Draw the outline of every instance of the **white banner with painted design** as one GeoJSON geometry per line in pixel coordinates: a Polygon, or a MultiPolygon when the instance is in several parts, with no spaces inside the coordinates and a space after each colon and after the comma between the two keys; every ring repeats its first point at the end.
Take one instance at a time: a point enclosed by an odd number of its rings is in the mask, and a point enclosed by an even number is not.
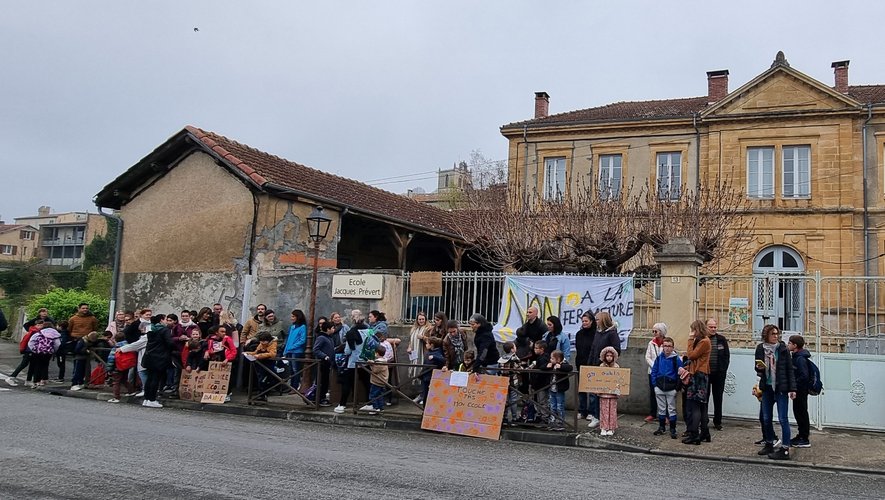
{"type": "Polygon", "coordinates": [[[505,276],[505,282],[498,322],[494,328],[496,339],[501,342],[515,339],[515,331],[524,324],[526,311],[529,306],[537,306],[540,312],[539,316],[543,322],[548,316],[558,316],[563,324],[563,331],[568,334],[573,344],[576,332],[581,328],[581,315],[588,310],[594,313],[601,311],[608,311],[618,326],[622,349],[626,348],[628,336],[633,326],[634,302],[633,277],[595,277],[558,275],[556,276],[505,276]]]}

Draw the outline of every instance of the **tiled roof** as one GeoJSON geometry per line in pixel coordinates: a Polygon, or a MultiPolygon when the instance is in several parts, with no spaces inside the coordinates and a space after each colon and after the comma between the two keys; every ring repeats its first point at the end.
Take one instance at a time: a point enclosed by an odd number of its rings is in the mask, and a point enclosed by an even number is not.
{"type": "Polygon", "coordinates": [[[541,126],[548,124],[557,125],[575,123],[672,118],[690,117],[695,113],[701,111],[707,106],[708,98],[704,96],[687,98],[658,100],[619,102],[597,107],[551,115],[546,117],[508,124],[502,128],[510,128],[524,125],[541,126]]]}
{"type": "Polygon", "coordinates": [[[456,235],[452,213],[428,205],[357,181],[314,169],[261,151],[214,133],[188,125],[185,129],[204,145],[247,176],[258,186],[264,186],[269,183],[305,193],[321,199],[331,199],[352,211],[365,213],[451,235],[456,235]]]}
{"type": "MultiPolygon", "coordinates": [[[[708,104],[708,96],[697,97],[642,101],[619,102],[591,108],[550,115],[546,117],[508,124],[501,127],[504,129],[521,127],[525,125],[533,126],[558,125],[598,122],[682,118],[687,118],[698,112],[702,111],[708,104]]],[[[849,87],[848,95],[864,104],[870,103],[875,104],[885,103],[885,85],[860,85],[849,87]]]]}

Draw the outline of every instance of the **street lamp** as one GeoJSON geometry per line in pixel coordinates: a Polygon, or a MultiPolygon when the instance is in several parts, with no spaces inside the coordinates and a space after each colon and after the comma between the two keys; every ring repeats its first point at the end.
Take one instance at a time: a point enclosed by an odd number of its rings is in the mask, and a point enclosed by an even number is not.
{"type": "Polygon", "coordinates": [[[316,295],[318,268],[319,243],[326,238],[332,221],[330,217],[325,214],[322,206],[317,205],[306,219],[308,223],[309,237],[314,243],[313,269],[312,273],[309,322],[307,326],[307,344],[305,347],[305,356],[310,356],[312,353],[313,337],[313,331],[315,319],[316,305],[316,295]]]}

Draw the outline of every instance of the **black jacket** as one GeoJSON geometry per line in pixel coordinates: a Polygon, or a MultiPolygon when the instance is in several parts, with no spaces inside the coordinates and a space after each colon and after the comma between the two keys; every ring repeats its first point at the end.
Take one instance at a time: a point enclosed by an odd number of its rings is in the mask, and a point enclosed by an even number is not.
{"type": "MultiPolygon", "coordinates": [[[[777,361],[775,375],[776,375],[775,384],[776,384],[775,391],[780,393],[795,392],[797,389],[796,381],[792,358],[788,349],[783,342],[779,342],[777,348],[777,361]]],[[[763,390],[771,390],[771,386],[767,382],[767,378],[765,374],[765,370],[757,367],[756,370],[757,375],[761,377],[759,385],[763,390]]],[[[765,361],[765,357],[763,344],[759,343],[755,352],[755,359],[765,361]]]]}
{"type": "Polygon", "coordinates": [[[124,328],[123,332],[125,337],[126,342],[130,344],[135,342],[139,340],[141,336],[140,325],[140,321],[135,320],[124,328]]]}
{"type": "Polygon", "coordinates": [[[560,369],[549,368],[545,365],[540,369],[553,371],[553,375],[545,383],[549,384],[553,382],[552,377],[556,376],[556,388],[558,393],[564,393],[570,388],[570,383],[568,374],[574,369],[567,361],[563,361],[560,365],[560,369]]]}
{"type": "Polygon", "coordinates": [[[315,337],[313,348],[313,355],[315,359],[322,360],[326,357],[330,357],[330,361],[334,360],[335,354],[335,348],[332,340],[329,335],[321,333],[315,337]]]}
{"type": "Polygon", "coordinates": [[[142,360],[142,367],[146,369],[157,371],[167,369],[171,364],[171,359],[174,343],[172,338],[171,331],[167,328],[163,328],[158,330],[153,330],[147,333],[147,342],[142,360]]]}
{"type": "Polygon", "coordinates": [[[811,353],[804,348],[791,354],[792,358],[796,382],[797,391],[803,391],[807,392],[809,388],[811,372],[809,364],[811,353]]]}
{"type": "Polygon", "coordinates": [[[478,327],[477,331],[475,332],[474,343],[476,350],[476,363],[484,367],[490,365],[496,365],[500,356],[496,344],[492,331],[493,325],[487,322],[478,327]]]}
{"type": "MultiPolygon", "coordinates": [[[[550,375],[543,373],[529,373],[529,379],[531,388],[535,390],[541,390],[550,383],[550,375]]],[[[531,369],[538,370],[545,368],[550,359],[548,354],[545,353],[532,360],[532,364],[528,365],[531,369]]]]}
{"type": "Polygon", "coordinates": [[[575,335],[575,366],[594,366],[599,363],[591,363],[591,354],[593,341],[596,336],[595,326],[591,326],[591,328],[581,328],[575,335]]]}
{"type": "Polygon", "coordinates": [[[592,366],[599,366],[601,363],[599,357],[603,349],[608,346],[612,347],[621,355],[620,340],[617,329],[614,326],[601,333],[598,332],[593,340],[590,354],[589,363],[592,366]]]}
{"type": "Polygon", "coordinates": [[[730,352],[727,339],[722,335],[717,333],[715,336],[710,336],[712,351],[711,349],[710,366],[711,374],[724,374],[727,372],[730,362],[730,352]]]}
{"type": "Polygon", "coordinates": [[[546,323],[539,318],[537,318],[533,323],[526,322],[522,327],[522,337],[517,339],[517,345],[524,344],[530,341],[532,344],[537,341],[541,340],[543,336],[547,331],[546,323]]]}

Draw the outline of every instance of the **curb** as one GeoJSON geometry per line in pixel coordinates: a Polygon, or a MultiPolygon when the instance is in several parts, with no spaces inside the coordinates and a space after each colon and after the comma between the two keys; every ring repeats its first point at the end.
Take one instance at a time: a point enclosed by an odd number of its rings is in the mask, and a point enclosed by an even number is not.
{"type": "Polygon", "coordinates": [[[688,453],[677,452],[654,449],[603,440],[589,433],[585,433],[577,436],[576,442],[578,447],[644,454],[666,457],[695,459],[716,462],[724,462],[756,465],[777,466],[818,470],[832,472],[865,474],[872,475],[885,476],[885,470],[860,468],[826,464],[805,463],[791,460],[787,461],[776,461],[740,456],[699,455],[688,453]]]}
{"type": "MultiPolygon", "coordinates": [[[[819,464],[790,461],[774,461],[740,456],[715,456],[667,451],[626,444],[602,439],[591,433],[555,433],[511,429],[501,430],[501,441],[506,441],[590,449],[709,461],[800,468],[833,472],[885,476],[885,470],[869,469],[826,464],[819,464]]],[[[367,417],[351,413],[337,414],[319,413],[303,410],[292,410],[237,404],[216,405],[170,399],[163,400],[164,407],[194,411],[206,411],[215,413],[347,426],[404,431],[421,431],[421,420],[401,417],[367,417]]],[[[88,391],[73,391],[62,388],[41,388],[31,389],[18,385],[12,390],[30,390],[53,395],[105,402],[112,397],[111,393],[88,391]]],[[[122,397],[121,404],[139,404],[135,397],[122,397]]]]}

